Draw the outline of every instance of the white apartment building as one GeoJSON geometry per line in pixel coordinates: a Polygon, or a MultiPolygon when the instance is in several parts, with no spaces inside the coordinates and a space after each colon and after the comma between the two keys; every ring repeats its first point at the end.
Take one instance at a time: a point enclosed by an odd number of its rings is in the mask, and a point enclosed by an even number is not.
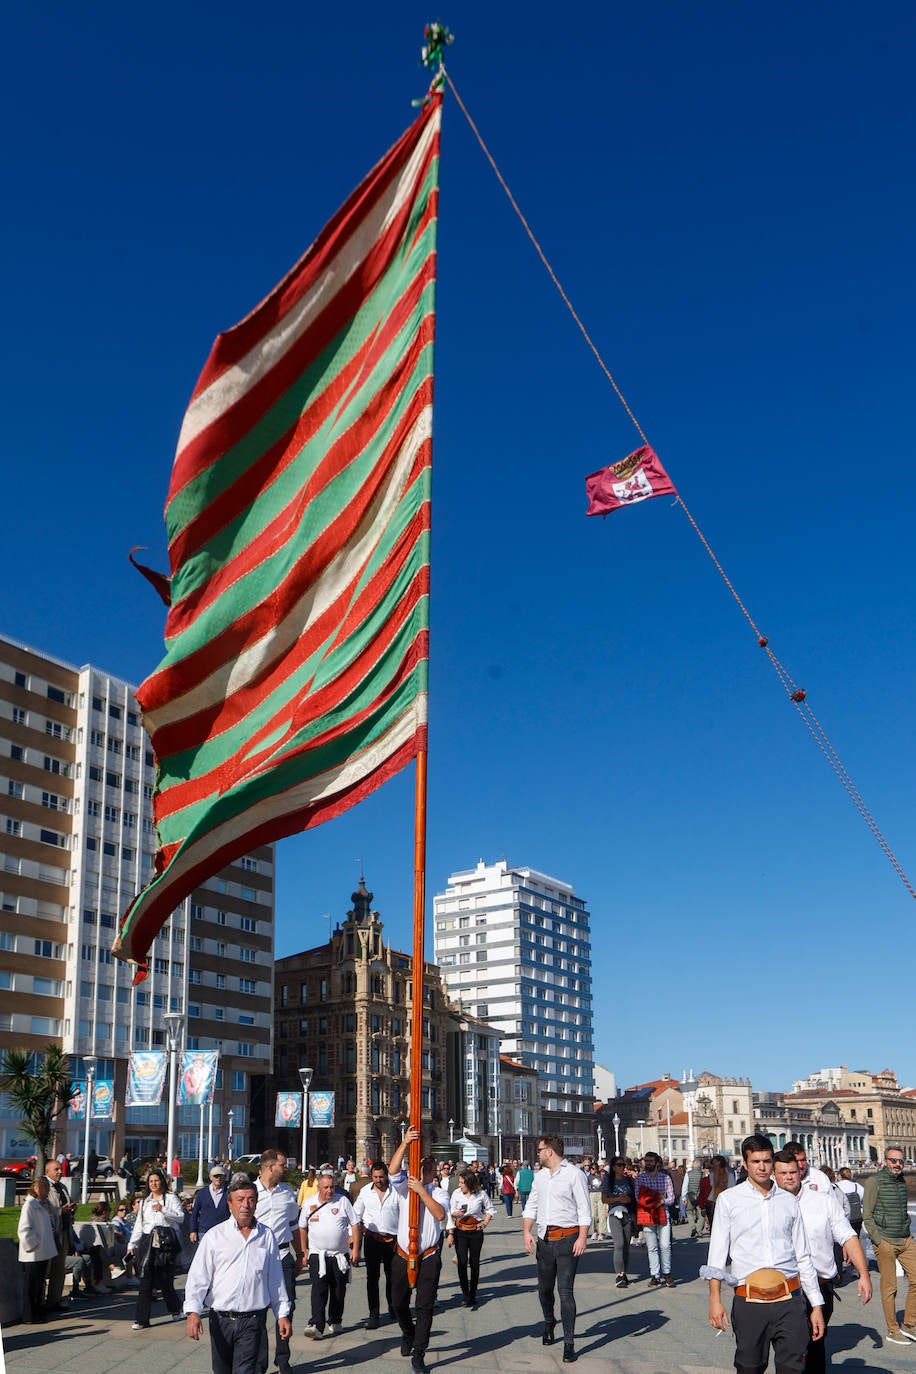
{"type": "MultiPolygon", "coordinates": [[[[50,1041],[58,1041],[71,1056],[73,1077],[84,1077],[84,1054],[98,1057],[97,1078],[114,1082],[115,1117],[92,1123],[92,1138],[100,1154],[120,1153],[126,1141],[134,1154],[153,1154],[164,1146],[167,1108],[123,1108],[128,1057],[133,1050],[166,1048],[165,1011],[185,1012],[184,1048],[221,1050],[221,1068],[214,1111],[214,1134],[225,1145],[224,1113],[233,1108],[235,1151],[247,1150],[252,1081],[271,1072],[274,905],[273,848],[265,847],[215,876],[176,909],[150,950],[149,978],[133,989],[133,967],[110,954],[120,916],[151,875],[156,845],[151,813],[156,764],[130,684],[90,666],[77,667],[0,635],[0,1048],[43,1050],[50,1041]]],[[[32,1150],[0,1094],[0,1155],[25,1155],[32,1150]]],[[[197,1156],[200,1109],[181,1108],[178,1116],[177,1147],[183,1159],[197,1156]]],[[[62,1124],[58,1147],[81,1153],[83,1126],[62,1124]]]]}
{"type": "Polygon", "coordinates": [[[504,859],[490,865],[480,861],[476,868],[451,874],[446,891],[434,896],[434,950],[452,1003],[500,1031],[500,1052],[538,1071],[544,1113],[593,1113],[593,1028],[589,912],[570,884],[528,867],[511,867],[504,859]]]}

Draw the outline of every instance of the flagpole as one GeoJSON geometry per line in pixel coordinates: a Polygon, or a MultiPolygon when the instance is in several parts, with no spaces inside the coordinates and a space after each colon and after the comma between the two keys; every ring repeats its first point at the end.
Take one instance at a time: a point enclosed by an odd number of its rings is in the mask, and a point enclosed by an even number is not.
{"type": "MultiPolygon", "coordinates": [[[[418,751],[416,762],[413,955],[412,1016],[410,1062],[411,1066],[409,1112],[411,1126],[422,1130],[422,1061],[424,1002],[424,937],[427,795],[427,750],[418,751]]],[[[419,1262],[420,1199],[412,1190],[409,1195],[409,1214],[408,1279],[411,1286],[416,1285],[419,1262]]],[[[420,1179],[420,1163],[423,1153],[422,1135],[409,1145],[408,1168],[411,1175],[420,1179]]]]}

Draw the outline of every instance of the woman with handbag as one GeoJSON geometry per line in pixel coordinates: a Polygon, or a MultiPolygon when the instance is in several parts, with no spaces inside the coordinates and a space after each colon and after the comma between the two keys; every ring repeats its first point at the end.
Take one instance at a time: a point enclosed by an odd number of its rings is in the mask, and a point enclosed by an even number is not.
{"type": "Polygon", "coordinates": [[[49,1178],[42,1176],[31,1183],[20,1213],[18,1228],[19,1249],[18,1256],[26,1281],[26,1307],[23,1319],[26,1323],[40,1323],[46,1320],[42,1300],[48,1263],[58,1252],[48,1200],[50,1189],[49,1178]]]}
{"type": "Polygon", "coordinates": [[[185,1214],[180,1199],[170,1191],[165,1170],[153,1169],[146,1178],[147,1192],[140,1204],[134,1223],[126,1259],[134,1258],[140,1281],[133,1331],[149,1328],[153,1288],[161,1288],[164,1300],[173,1321],[182,1320],[181,1305],[174,1287],[175,1268],[181,1248],[180,1230],[185,1214]]]}
{"type": "Polygon", "coordinates": [[[452,1193],[446,1243],[455,1249],[459,1279],[465,1307],[475,1309],[480,1267],[480,1256],[483,1240],[483,1233],[494,1215],[494,1207],[479,1178],[470,1170],[460,1175],[458,1187],[452,1193]]]}

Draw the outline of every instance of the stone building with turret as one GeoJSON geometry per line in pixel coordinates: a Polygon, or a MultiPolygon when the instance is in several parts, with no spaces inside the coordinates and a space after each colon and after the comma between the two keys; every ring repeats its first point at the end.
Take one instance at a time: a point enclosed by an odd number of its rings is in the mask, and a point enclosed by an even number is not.
{"type": "MultiPolygon", "coordinates": [[[[391,1157],[409,1120],[410,1048],[414,1010],[412,1000],[412,957],[385,943],[381,918],[361,876],[349,910],[326,944],[275,960],[274,1088],[278,1091],[301,1091],[299,1068],[313,1068],[311,1090],[335,1093],[335,1125],[329,1129],[311,1129],[308,1138],[309,1163],[345,1156],[359,1160],[391,1157]]],[[[424,963],[424,988],[422,1058],[422,1118],[425,1147],[448,1140],[444,1071],[448,1016],[443,988],[436,965],[424,963]]],[[[301,1152],[301,1134],[296,1131],[274,1131],[265,1122],[264,1142],[277,1140],[297,1160],[301,1152]]]]}

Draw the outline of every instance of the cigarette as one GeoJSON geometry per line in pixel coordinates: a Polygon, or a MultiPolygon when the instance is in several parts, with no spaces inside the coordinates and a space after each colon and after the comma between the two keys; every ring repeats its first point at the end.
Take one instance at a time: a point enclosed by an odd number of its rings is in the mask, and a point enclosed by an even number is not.
{"type": "Polygon", "coordinates": [[[717,1338],[724,1334],[724,1328],[718,1328],[715,1334],[715,1338],[717,1338]]]}

